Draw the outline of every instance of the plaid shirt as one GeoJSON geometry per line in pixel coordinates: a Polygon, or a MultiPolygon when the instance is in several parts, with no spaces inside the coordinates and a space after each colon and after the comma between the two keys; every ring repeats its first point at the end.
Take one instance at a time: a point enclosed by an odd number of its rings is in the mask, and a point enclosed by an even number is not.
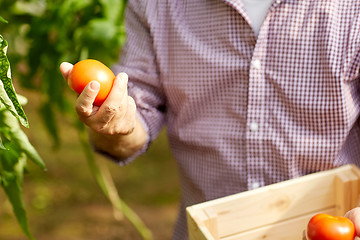
{"type": "Polygon", "coordinates": [[[150,143],[166,123],[171,148],[178,163],[182,190],[181,211],[173,239],[186,240],[185,207],[200,202],[278,182],[349,163],[359,164],[360,150],[360,127],[359,114],[360,86],[359,82],[360,54],[360,0],[274,0],[257,38],[253,32],[247,16],[240,1],[232,0],[129,0],[126,20],[128,40],[119,63],[113,68],[116,73],[123,71],[129,75],[129,92],[137,103],[139,116],[148,131],[150,143]]]}

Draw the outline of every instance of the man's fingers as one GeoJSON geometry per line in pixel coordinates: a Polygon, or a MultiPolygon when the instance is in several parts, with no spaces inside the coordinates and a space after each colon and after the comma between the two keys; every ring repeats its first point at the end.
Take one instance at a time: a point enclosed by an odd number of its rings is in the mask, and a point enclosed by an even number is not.
{"type": "Polygon", "coordinates": [[[357,207],[352,209],[345,214],[345,217],[349,218],[349,219],[354,223],[357,235],[358,236],[360,236],[360,207],[357,207]]]}
{"type": "Polygon", "coordinates": [[[104,103],[106,104],[106,102],[120,102],[126,95],[127,97],[127,91],[128,75],[125,73],[119,73],[116,77],[114,81],[112,89],[109,94],[107,98],[104,103]]]}
{"type": "Polygon", "coordinates": [[[66,79],[67,81],[70,72],[71,72],[73,66],[72,64],[67,62],[64,62],[60,64],[60,69],[61,73],[65,80],[66,79]]]}
{"type": "Polygon", "coordinates": [[[76,101],[76,111],[78,114],[80,118],[81,121],[85,117],[90,117],[93,113],[93,103],[98,93],[100,88],[100,84],[96,81],[92,81],[87,85],[79,96],[76,101]]]}
{"type": "Polygon", "coordinates": [[[108,96],[104,102],[101,106],[97,115],[99,116],[99,121],[103,123],[107,123],[116,115],[114,114],[118,114],[122,115],[122,112],[125,112],[127,107],[127,76],[125,73],[121,73],[119,74],[118,74],[114,81],[112,89],[108,96]]]}

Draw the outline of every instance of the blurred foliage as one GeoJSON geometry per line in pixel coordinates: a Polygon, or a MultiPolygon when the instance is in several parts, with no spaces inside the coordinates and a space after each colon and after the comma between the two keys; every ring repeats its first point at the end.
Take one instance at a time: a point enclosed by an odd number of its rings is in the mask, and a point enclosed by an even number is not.
{"type": "Polygon", "coordinates": [[[96,59],[109,66],[116,61],[126,37],[124,26],[124,16],[126,0],[2,0],[0,4],[0,15],[10,23],[5,25],[0,30],[11,46],[8,55],[14,69],[14,76],[20,86],[40,93],[42,103],[39,110],[44,125],[53,140],[55,148],[61,143],[59,128],[58,114],[65,116],[79,132],[80,139],[89,163],[90,169],[104,193],[115,207],[119,210],[132,222],[144,239],[151,239],[151,235],[141,221],[121,200],[113,186],[112,179],[106,175],[106,169],[96,161],[84,134],[84,126],[80,124],[73,110],[73,102],[75,94],[69,90],[66,82],[62,77],[59,70],[60,63],[64,61],[75,63],[83,59],[90,58],[96,59]]]}
{"type": "Polygon", "coordinates": [[[60,142],[58,131],[59,126],[56,120],[56,113],[67,114],[72,113],[73,108],[72,99],[67,84],[62,77],[59,71],[60,62],[67,61],[73,63],[86,58],[94,58],[109,66],[116,60],[126,37],[123,21],[126,0],[32,0],[24,1],[2,0],[0,4],[0,15],[8,20],[9,24],[0,30],[12,47],[8,54],[13,66],[17,69],[15,75],[22,87],[42,92],[43,103],[39,112],[42,116],[46,127],[54,141],[56,147],[60,142]]]}

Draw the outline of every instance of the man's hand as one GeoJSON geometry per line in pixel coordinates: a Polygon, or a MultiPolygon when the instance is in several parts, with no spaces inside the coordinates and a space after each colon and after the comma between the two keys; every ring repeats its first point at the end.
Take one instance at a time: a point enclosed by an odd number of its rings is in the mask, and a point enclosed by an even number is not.
{"type": "MultiPolygon", "coordinates": [[[[80,120],[93,130],[98,133],[110,135],[114,135],[121,134],[125,135],[131,133],[135,127],[136,119],[136,106],[134,100],[127,94],[127,85],[128,79],[127,74],[121,73],[116,76],[112,89],[104,103],[99,107],[93,105],[93,103],[100,87],[99,83],[95,81],[90,82],[84,89],[75,102],[75,108],[80,120]]],[[[67,79],[73,65],[69,63],[61,63],[60,69],[65,79],[67,79]]]]}
{"type": "Polygon", "coordinates": [[[360,207],[357,207],[352,209],[345,214],[345,217],[349,218],[353,223],[354,223],[357,236],[356,239],[359,237],[360,237],[360,207]]]}
{"type": "MultiPolygon", "coordinates": [[[[78,97],[75,103],[75,108],[79,119],[90,128],[90,138],[97,149],[107,152],[111,155],[121,158],[125,158],[130,156],[137,151],[142,148],[146,140],[146,133],[136,115],[136,105],[132,97],[128,96],[127,88],[128,78],[127,73],[119,73],[114,80],[113,86],[107,98],[100,107],[92,104],[99,91],[100,85],[96,80],[89,83],[78,97]]],[[[66,81],[74,65],[65,62],[60,65],[60,71],[66,81]]]]}

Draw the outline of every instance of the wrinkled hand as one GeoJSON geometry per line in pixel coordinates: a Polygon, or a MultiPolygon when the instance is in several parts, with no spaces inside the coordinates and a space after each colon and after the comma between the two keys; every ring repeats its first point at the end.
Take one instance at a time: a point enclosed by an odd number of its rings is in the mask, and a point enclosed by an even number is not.
{"type": "Polygon", "coordinates": [[[349,218],[353,223],[354,223],[357,236],[355,239],[359,239],[357,238],[360,237],[360,207],[357,207],[352,209],[345,214],[345,217],[349,218]]]}
{"type": "MultiPolygon", "coordinates": [[[[78,97],[75,103],[75,108],[79,119],[94,131],[100,134],[111,135],[126,135],[130,133],[134,130],[136,122],[136,105],[132,97],[128,96],[127,88],[128,78],[127,73],[121,73],[116,76],[112,89],[104,103],[100,107],[92,105],[99,91],[100,85],[98,82],[94,81],[90,82],[84,89],[82,93],[78,97]]],[[[67,80],[69,74],[72,69],[73,65],[65,62],[60,65],[60,70],[64,78],[67,80]]]]}

